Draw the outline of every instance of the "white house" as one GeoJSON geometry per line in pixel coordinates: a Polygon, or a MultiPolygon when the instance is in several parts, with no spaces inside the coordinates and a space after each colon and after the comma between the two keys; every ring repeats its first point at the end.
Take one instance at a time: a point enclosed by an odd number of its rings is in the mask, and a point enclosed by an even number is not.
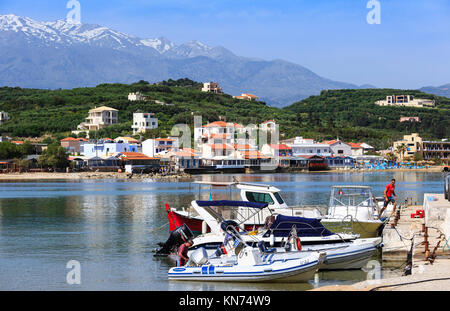
{"type": "Polygon", "coordinates": [[[271,132],[275,130],[277,125],[275,121],[273,120],[268,120],[266,121],[261,123],[260,126],[260,130],[265,131],[271,131],[271,132]]]}
{"type": "Polygon", "coordinates": [[[312,139],[305,139],[302,137],[295,137],[295,139],[286,142],[287,146],[291,147],[293,156],[298,157],[317,155],[320,156],[331,156],[332,152],[330,145],[325,143],[317,143],[312,139]]]}
{"type": "Polygon", "coordinates": [[[205,144],[234,144],[234,139],[235,127],[233,123],[227,123],[223,121],[216,121],[202,126],[201,128],[194,128],[194,141],[205,144]]]}
{"type": "Polygon", "coordinates": [[[7,112],[1,111],[0,114],[0,124],[1,124],[6,121],[10,120],[10,118],[7,112]]]}
{"type": "Polygon", "coordinates": [[[134,93],[129,93],[128,96],[128,100],[131,101],[142,101],[147,100],[147,97],[143,95],[138,92],[134,93]]]}
{"type": "Polygon", "coordinates": [[[148,139],[142,142],[142,153],[150,157],[154,157],[158,155],[166,154],[171,151],[175,151],[179,149],[178,138],[176,137],[169,138],[164,138],[148,139]]]}
{"type": "Polygon", "coordinates": [[[352,154],[352,150],[350,145],[342,141],[338,140],[332,140],[330,141],[326,141],[322,143],[324,144],[328,144],[331,149],[331,151],[332,155],[337,156],[351,156],[352,154]]]}
{"type": "Polygon", "coordinates": [[[107,126],[117,124],[118,122],[118,110],[109,107],[103,106],[102,107],[96,108],[89,110],[89,115],[86,119],[86,121],[77,126],[79,130],[98,130],[107,126]]]}
{"type": "Polygon", "coordinates": [[[217,94],[221,94],[223,93],[222,89],[217,82],[206,82],[208,83],[203,83],[202,92],[212,92],[217,94]]]}
{"type": "Polygon", "coordinates": [[[132,127],[133,131],[133,135],[135,135],[138,133],[144,133],[148,130],[155,129],[158,127],[158,119],[156,118],[154,113],[147,113],[135,112],[137,113],[133,113],[133,123],[132,127]]]}
{"type": "Polygon", "coordinates": [[[376,105],[383,106],[395,106],[416,107],[420,108],[425,107],[433,107],[435,106],[435,102],[434,100],[424,99],[417,99],[415,98],[411,95],[391,95],[393,96],[388,96],[387,95],[386,100],[380,100],[375,102],[376,105]]]}
{"type": "Polygon", "coordinates": [[[120,143],[112,142],[108,142],[96,143],[85,143],[80,145],[80,155],[90,158],[95,157],[108,157],[116,155],[117,153],[128,152],[137,152],[138,150],[137,145],[133,145],[126,143],[120,143]]]}

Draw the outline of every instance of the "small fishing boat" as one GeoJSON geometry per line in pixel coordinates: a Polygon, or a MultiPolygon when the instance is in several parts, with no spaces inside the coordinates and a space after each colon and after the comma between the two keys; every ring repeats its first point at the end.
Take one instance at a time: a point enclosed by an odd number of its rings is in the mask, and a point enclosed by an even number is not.
{"type": "MultiPolygon", "coordinates": [[[[236,221],[240,221],[245,218],[245,221],[243,222],[244,230],[251,231],[258,227],[264,225],[265,219],[273,213],[281,214],[289,216],[294,216],[312,218],[317,218],[321,217],[321,213],[318,207],[292,206],[288,206],[281,195],[281,190],[275,187],[269,185],[238,182],[212,182],[196,181],[192,183],[199,185],[199,198],[200,196],[200,186],[209,186],[211,191],[212,188],[229,189],[230,193],[229,199],[231,200],[231,189],[235,187],[239,192],[240,200],[255,203],[266,203],[269,207],[260,212],[249,217],[248,210],[243,209],[235,216],[240,217],[236,221]]],[[[169,231],[172,231],[184,224],[187,224],[194,234],[206,233],[212,231],[199,215],[195,211],[192,206],[188,208],[179,209],[175,208],[171,208],[166,203],[166,210],[169,223],[169,231]]]]}
{"type": "Polygon", "coordinates": [[[331,190],[330,201],[327,214],[321,218],[321,223],[328,229],[339,232],[351,232],[360,235],[361,238],[379,237],[380,230],[385,223],[388,217],[388,213],[392,211],[392,206],[388,207],[381,217],[379,217],[380,206],[377,202],[376,198],[373,194],[370,186],[355,186],[333,186],[331,190]]]}
{"type": "Polygon", "coordinates": [[[224,222],[228,228],[226,231],[232,234],[238,243],[234,243],[234,252],[227,254],[223,254],[209,258],[205,248],[198,249],[190,255],[190,259],[185,266],[171,268],[168,273],[169,280],[188,281],[242,282],[306,282],[312,278],[325,258],[325,253],[321,252],[305,252],[294,257],[277,260],[265,255],[260,249],[249,246],[240,236],[233,226],[224,222]]]}

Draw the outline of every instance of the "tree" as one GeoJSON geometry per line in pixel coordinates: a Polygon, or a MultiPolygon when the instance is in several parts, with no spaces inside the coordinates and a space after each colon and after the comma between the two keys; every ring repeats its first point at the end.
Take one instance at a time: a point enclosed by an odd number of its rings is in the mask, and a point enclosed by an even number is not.
{"type": "Polygon", "coordinates": [[[62,147],[57,143],[53,143],[48,146],[46,150],[43,151],[41,156],[38,159],[38,164],[43,167],[64,168],[68,166],[69,162],[67,158],[67,154],[66,149],[62,147]]]}
{"type": "Polygon", "coordinates": [[[421,153],[417,152],[415,152],[414,155],[414,160],[415,162],[422,161],[424,160],[423,155],[421,153]]]}
{"type": "Polygon", "coordinates": [[[399,155],[401,160],[403,160],[404,156],[404,154],[407,150],[408,149],[406,145],[403,142],[402,144],[397,146],[396,149],[396,150],[399,155]]]}

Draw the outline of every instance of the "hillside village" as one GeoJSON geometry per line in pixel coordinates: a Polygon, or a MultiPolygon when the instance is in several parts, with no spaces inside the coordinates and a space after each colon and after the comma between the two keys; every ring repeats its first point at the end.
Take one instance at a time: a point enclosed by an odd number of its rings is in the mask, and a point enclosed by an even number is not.
{"type": "MultiPolygon", "coordinates": [[[[203,124],[194,124],[192,140],[181,142],[180,137],[155,135],[164,121],[158,119],[154,112],[139,109],[132,113],[132,119],[126,122],[132,126],[128,130],[129,134],[111,137],[99,136],[100,131],[123,124],[123,120],[119,120],[120,109],[104,106],[96,106],[89,110],[85,120],[72,129],[70,136],[60,139],[57,143],[62,149],[53,149],[53,153],[67,154],[57,164],[42,159],[52,157],[47,150],[48,143],[34,139],[15,140],[3,134],[0,142],[9,142],[19,147],[28,144],[29,154],[17,152],[18,157],[6,158],[0,154],[0,168],[4,171],[31,170],[41,170],[47,167],[55,169],[89,170],[124,171],[128,173],[145,172],[188,173],[245,172],[258,172],[264,170],[289,171],[304,170],[312,171],[334,169],[381,169],[396,168],[407,164],[411,167],[419,168],[432,164],[448,163],[450,155],[450,143],[446,140],[432,140],[422,139],[417,132],[406,136],[401,140],[395,141],[386,149],[381,150],[364,141],[351,141],[339,138],[321,140],[303,137],[301,133],[293,129],[286,140],[286,133],[280,131],[280,125],[276,119],[269,119],[253,126],[228,121],[226,116],[218,116],[219,120],[211,120],[203,124]],[[150,138],[146,133],[154,133],[150,138]]],[[[411,95],[394,95],[386,97],[386,101],[375,101],[375,105],[401,107],[415,105],[434,107],[436,101],[415,98],[411,95]]],[[[173,106],[174,104],[151,98],[143,93],[138,91],[128,93],[128,103],[144,103],[153,102],[160,106],[173,106]]],[[[221,86],[216,82],[205,82],[201,88],[201,93],[212,93],[218,96],[224,96],[221,86]]],[[[258,96],[251,94],[243,93],[232,98],[250,103],[257,102],[258,96]]],[[[397,122],[415,124],[422,122],[417,116],[400,117],[397,122]]],[[[12,120],[7,112],[1,111],[1,123],[12,120]]],[[[195,84],[191,81],[181,81],[187,84],[195,84]]],[[[166,83],[171,84],[177,82],[172,80],[166,83]]]]}

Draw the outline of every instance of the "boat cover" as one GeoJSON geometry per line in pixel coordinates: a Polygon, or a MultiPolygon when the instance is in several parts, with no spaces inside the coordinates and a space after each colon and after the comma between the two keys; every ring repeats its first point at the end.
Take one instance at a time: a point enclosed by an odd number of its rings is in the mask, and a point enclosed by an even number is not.
{"type": "Polygon", "coordinates": [[[219,206],[224,207],[222,206],[237,207],[247,207],[261,209],[266,207],[269,205],[266,203],[262,203],[243,201],[220,200],[212,201],[201,201],[197,200],[196,202],[199,206],[203,207],[208,206],[212,207],[213,206],[219,206]]]}
{"type": "Polygon", "coordinates": [[[318,237],[334,235],[334,233],[325,228],[321,222],[317,219],[313,218],[293,217],[294,216],[277,215],[277,216],[274,222],[264,235],[264,237],[268,237],[273,231],[274,237],[288,237],[294,225],[296,228],[298,237],[318,237]]]}

